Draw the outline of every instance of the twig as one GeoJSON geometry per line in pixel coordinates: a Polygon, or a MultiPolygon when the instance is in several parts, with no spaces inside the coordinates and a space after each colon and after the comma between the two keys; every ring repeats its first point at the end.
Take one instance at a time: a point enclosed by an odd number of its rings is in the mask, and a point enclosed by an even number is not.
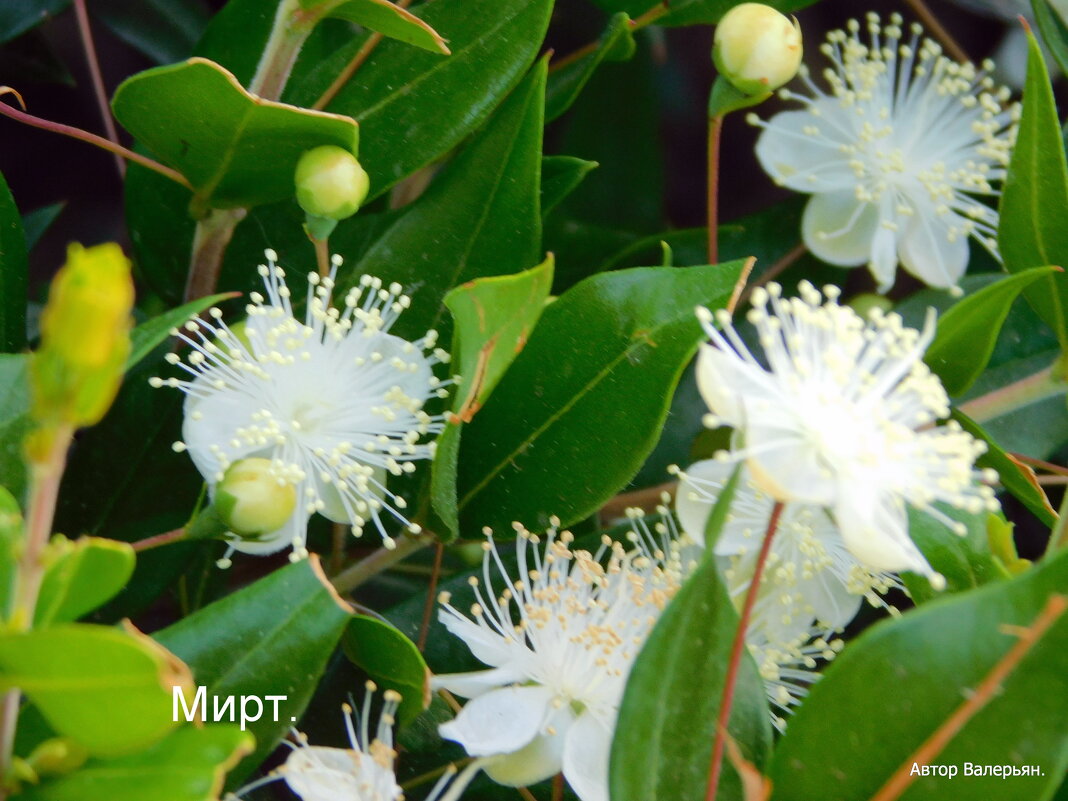
{"type": "Polygon", "coordinates": [[[1068,608],[1068,596],[1053,595],[1029,627],[1011,630],[1019,639],[1005,655],[999,660],[965,701],[902,763],[882,788],[872,797],[870,801],[893,801],[901,796],[913,782],[916,766],[929,765],[974,716],[1000,691],[1001,685],[1029,652],[1068,608]]]}
{"type": "Polygon", "coordinates": [[[718,264],[718,190],[720,145],[724,115],[718,114],[709,119],[707,145],[707,222],[708,232],[707,255],[709,264],[718,264]]]}
{"type": "Polygon", "coordinates": [[[522,798],[526,801],[537,801],[536,797],[525,787],[516,787],[517,791],[522,798]]]}
{"type": "Polygon", "coordinates": [[[1037,467],[1061,476],[1068,476],[1068,467],[1061,466],[1044,460],[1013,452],[1009,454],[1013,459],[1033,467],[1037,467]]]}
{"type": "Polygon", "coordinates": [[[943,46],[952,58],[960,62],[969,62],[970,59],[967,54],[922,0],[905,0],[906,4],[910,7],[924,25],[943,46]]]}
{"type": "Polygon", "coordinates": [[[430,621],[436,598],[436,592],[441,570],[444,551],[444,546],[439,540],[435,545],[435,556],[425,604],[417,642],[417,646],[420,652],[424,651],[429,629],[430,621]]]}
{"type": "Polygon", "coordinates": [[[236,209],[213,209],[197,222],[191,257],[191,264],[185,291],[185,300],[188,301],[207,296],[215,292],[225,253],[237,225],[247,215],[247,208],[236,209]]]}
{"type": "Polygon", "coordinates": [[[552,778],[551,801],[563,801],[564,789],[564,777],[562,773],[558,773],[552,778]]]}
{"type": "Polygon", "coordinates": [[[666,493],[673,498],[678,488],[678,482],[672,481],[655,486],[618,494],[602,506],[598,513],[598,520],[603,524],[609,524],[613,521],[624,517],[628,508],[636,507],[645,509],[654,507],[662,502],[662,496],[666,493]]]}
{"type": "Polygon", "coordinates": [[[738,673],[746,643],[746,633],[751,615],[760,587],[764,570],[784,505],[782,502],[776,502],[772,509],[763,541],[746,595],[732,647],[723,689],[713,745],[706,796],[706,801],[715,801],[717,795],[728,725],[733,702],[738,673]]]}
{"type": "Polygon", "coordinates": [[[1025,406],[1064,392],[1066,388],[1064,383],[1053,377],[1053,368],[1050,366],[1031,375],[986,394],[958,405],[961,411],[978,423],[993,419],[1025,406]]]}
{"type": "Polygon", "coordinates": [[[135,552],[141,552],[149,550],[169,544],[180,541],[185,537],[186,531],[185,527],[181,527],[176,529],[142,539],[131,544],[131,546],[135,552]]]}
{"type": "MultiPolygon", "coordinates": [[[[74,6],[78,29],[85,54],[98,107],[108,139],[117,145],[121,144],[109,106],[89,21],[85,0],[74,0],[74,6]]],[[[115,153],[115,160],[120,179],[125,177],[125,164],[119,155],[115,153]]]]}
{"type": "Polygon", "coordinates": [[[315,250],[318,272],[321,277],[326,277],[329,273],[331,268],[330,261],[329,245],[327,238],[319,239],[311,238],[315,250]]]}
{"type": "MultiPolygon", "coordinates": [[[[0,102],[0,114],[34,127],[80,140],[121,156],[126,159],[137,163],[162,175],[192,191],[193,187],[182,174],[173,169],[100,136],[75,127],[43,119],[19,110],[9,104],[0,102]]],[[[25,109],[25,104],[17,91],[7,86],[0,86],[0,94],[14,94],[25,109]]]]}
{"type": "Polygon", "coordinates": [[[397,538],[394,548],[378,548],[367,557],[334,576],[331,581],[339,593],[350,592],[365,581],[390,567],[436,539],[432,533],[425,531],[417,535],[408,535],[397,538]]]}

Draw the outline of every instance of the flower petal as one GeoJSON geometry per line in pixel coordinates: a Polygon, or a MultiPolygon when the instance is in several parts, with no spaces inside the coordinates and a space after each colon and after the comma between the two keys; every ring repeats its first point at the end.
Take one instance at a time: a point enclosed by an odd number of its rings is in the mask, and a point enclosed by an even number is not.
{"type": "Polygon", "coordinates": [[[879,220],[878,208],[873,204],[857,201],[852,191],[815,194],[807,203],[802,220],[802,234],[805,245],[819,258],[830,264],[840,266],[856,266],[867,263],[871,259],[873,241],[879,220]]]}
{"type": "Polygon", "coordinates": [[[462,640],[477,659],[487,665],[499,667],[510,661],[512,654],[509,644],[502,635],[492,630],[486,625],[473,621],[456,611],[448,608],[439,609],[438,619],[448,631],[462,640]]]}
{"type": "Polygon", "coordinates": [[[465,673],[445,674],[436,675],[431,678],[431,686],[432,690],[445,689],[464,698],[474,698],[498,688],[513,684],[526,678],[523,672],[511,666],[505,666],[482,671],[474,671],[465,673]]]}
{"type": "Polygon", "coordinates": [[[905,503],[898,495],[878,490],[872,477],[865,481],[865,476],[849,476],[849,483],[844,485],[834,509],[835,518],[847,547],[862,564],[872,571],[894,571],[909,570],[928,576],[935,574],[926,559],[909,537],[905,503]]]}
{"type": "Polygon", "coordinates": [[[608,784],[609,759],[613,732],[588,712],[579,716],[567,733],[563,753],[563,773],[571,788],[582,801],[609,801],[608,784]]]}
{"type": "Polygon", "coordinates": [[[378,768],[369,759],[363,760],[356,752],[346,749],[318,746],[300,746],[291,752],[281,771],[287,785],[302,799],[328,799],[354,797],[362,783],[367,784],[369,777],[360,775],[364,767],[378,768]]]}
{"type": "Polygon", "coordinates": [[[920,203],[914,203],[917,212],[911,217],[899,244],[901,262],[906,270],[932,287],[943,288],[955,287],[966,270],[969,253],[969,247],[966,236],[958,235],[950,241],[949,229],[963,223],[952,211],[939,216],[930,202],[920,203]]]}
{"type": "MultiPolygon", "coordinates": [[[[745,447],[753,452],[746,461],[754,485],[772,498],[784,502],[797,502],[814,505],[830,505],[838,492],[835,477],[821,458],[820,448],[805,436],[805,426],[787,419],[767,419],[773,415],[765,413],[758,417],[754,413],[746,433],[745,447]]],[[[770,408],[767,412],[778,413],[770,408]]]]}
{"type": "Polygon", "coordinates": [[[488,776],[498,783],[509,786],[526,786],[547,779],[561,771],[563,754],[565,743],[575,717],[569,706],[565,706],[556,712],[549,723],[552,733],[547,732],[536,737],[522,749],[512,754],[495,757],[485,764],[484,769],[488,776]]]}
{"type": "Polygon", "coordinates": [[[720,417],[729,425],[738,426],[744,422],[744,416],[739,399],[743,396],[761,395],[767,396],[767,376],[764,370],[755,364],[749,364],[736,354],[708,344],[701,344],[696,370],[696,378],[699,392],[712,413],[720,417]]]}
{"type": "MultiPolygon", "coordinates": [[[[713,459],[709,459],[694,463],[685,469],[685,477],[681,480],[675,501],[675,511],[681,528],[692,539],[703,546],[705,530],[709,516],[721,489],[728,479],[734,468],[734,464],[713,459]],[[692,483],[689,479],[697,480],[692,483]]],[[[721,540],[727,533],[726,529],[721,535],[721,540]]],[[[732,528],[729,522],[726,528],[732,528]]]]}
{"type": "MultiPolygon", "coordinates": [[[[203,398],[193,394],[187,395],[183,408],[183,422],[182,437],[187,450],[197,469],[210,485],[217,483],[217,475],[223,468],[220,458],[212,449],[216,445],[230,462],[255,455],[270,454],[271,447],[253,443],[241,442],[235,447],[233,443],[235,430],[248,425],[261,406],[260,401],[244,393],[212,391],[203,398]]],[[[198,377],[193,383],[193,388],[205,381],[198,377]]]]}
{"type": "Polygon", "coordinates": [[[798,192],[815,193],[845,190],[855,185],[857,180],[846,156],[839,149],[844,140],[837,133],[836,127],[827,121],[827,116],[837,114],[838,102],[831,100],[815,104],[821,112],[818,116],[807,110],[781,112],[768,120],[756,144],[756,155],[765,171],[778,183],[798,192]]]}
{"type": "Polygon", "coordinates": [[[439,732],[442,737],[460,743],[471,756],[484,756],[515,753],[541,734],[550,711],[554,693],[543,686],[505,687],[488,692],[469,701],[455,719],[439,726],[439,732]]]}

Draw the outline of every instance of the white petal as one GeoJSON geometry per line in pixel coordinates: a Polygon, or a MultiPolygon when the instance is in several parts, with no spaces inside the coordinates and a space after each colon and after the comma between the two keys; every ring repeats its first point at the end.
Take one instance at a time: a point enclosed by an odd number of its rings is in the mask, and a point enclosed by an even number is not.
{"type": "Polygon", "coordinates": [[[802,232],[804,243],[816,256],[830,264],[840,266],[855,266],[867,263],[871,256],[873,240],[879,219],[876,205],[857,201],[852,190],[814,195],[807,204],[802,218],[802,232]]]}
{"type": "MultiPolygon", "coordinates": [[[[262,400],[258,400],[243,392],[225,390],[212,393],[203,398],[187,394],[183,408],[183,423],[182,436],[190,457],[201,474],[209,484],[214,484],[222,467],[219,459],[211,450],[211,446],[219,446],[230,462],[250,456],[269,454],[270,446],[240,443],[235,447],[232,443],[236,429],[249,425],[253,414],[262,409],[262,400]]],[[[203,379],[197,378],[193,385],[204,385],[203,379]]]]}
{"type": "Polygon", "coordinates": [[[886,212],[884,203],[883,218],[878,225],[873,238],[870,258],[868,266],[878,285],[878,291],[883,294],[893,286],[898,260],[898,247],[899,233],[881,223],[888,221],[894,222],[886,212]]]}
{"type": "Polygon", "coordinates": [[[436,675],[431,678],[431,686],[432,690],[445,689],[464,698],[475,698],[491,690],[506,686],[522,680],[525,676],[522,671],[509,666],[465,673],[445,674],[436,675]]]}
{"type": "Polygon", "coordinates": [[[873,571],[893,571],[910,570],[930,577],[934,572],[925,558],[909,537],[906,508],[900,497],[892,493],[879,491],[870,478],[866,482],[864,476],[851,476],[834,507],[835,518],[847,547],[864,566],[873,571]]]}
{"type": "Polygon", "coordinates": [[[537,736],[524,748],[512,754],[493,758],[485,765],[484,769],[488,776],[498,783],[509,786],[526,786],[546,779],[560,772],[562,767],[562,756],[567,736],[570,732],[575,716],[568,705],[554,713],[548,725],[553,730],[537,736]]]}
{"type": "Polygon", "coordinates": [[[768,120],[756,144],[756,156],[767,173],[778,183],[800,192],[813,193],[843,190],[856,185],[856,178],[845,156],[839,151],[840,141],[835,139],[836,129],[826,120],[826,114],[835,114],[838,104],[834,101],[817,104],[825,114],[817,117],[808,111],[788,111],[777,114],[768,120]],[[812,125],[819,129],[820,135],[807,131],[812,125]]]}
{"type": "Polygon", "coordinates": [[[815,617],[821,624],[836,630],[844,628],[856,616],[862,600],[861,596],[851,593],[845,584],[829,570],[818,570],[813,577],[799,579],[796,588],[796,593],[801,596],[812,606],[815,617]]]}
{"type": "Polygon", "coordinates": [[[375,767],[369,759],[362,759],[355,752],[345,749],[317,746],[301,746],[292,751],[282,769],[282,774],[289,788],[304,801],[344,801],[355,796],[359,788],[358,775],[365,783],[369,777],[360,775],[365,764],[375,767]]]}
{"type": "Polygon", "coordinates": [[[613,733],[588,712],[579,716],[568,732],[563,751],[563,773],[569,785],[582,801],[609,801],[608,782],[609,760],[613,733]]]}
{"type": "Polygon", "coordinates": [[[551,709],[553,691],[541,686],[525,686],[497,689],[470,700],[453,720],[441,725],[439,731],[441,737],[459,742],[471,756],[484,756],[513,753],[520,750],[541,733],[551,709]]]}
{"type": "MultiPolygon", "coordinates": [[[[319,510],[322,515],[333,522],[347,524],[352,524],[352,516],[346,510],[340,494],[333,484],[322,481],[318,474],[314,474],[312,478],[315,488],[324,504],[323,508],[319,510]]],[[[373,486],[376,482],[384,486],[387,480],[387,471],[381,467],[375,467],[370,481],[373,486]]],[[[350,498],[357,494],[350,490],[350,498]]]]}
{"type": "Polygon", "coordinates": [[[719,494],[719,489],[704,482],[711,482],[720,486],[725,484],[734,468],[733,464],[710,459],[697,462],[685,469],[686,476],[699,480],[698,484],[691,484],[685,478],[681,481],[676,495],[675,510],[680,525],[690,538],[703,546],[705,529],[708,518],[719,494]]]}
{"type": "Polygon", "coordinates": [[[703,344],[700,349],[696,370],[696,378],[699,392],[712,413],[720,417],[729,425],[738,426],[745,422],[740,399],[744,396],[758,395],[763,397],[768,395],[766,372],[756,365],[748,364],[732,352],[727,352],[708,344],[703,344]]]}
{"type": "Polygon", "coordinates": [[[917,206],[917,210],[908,223],[899,246],[901,261],[906,270],[932,287],[943,288],[955,287],[966,270],[969,253],[967,236],[959,235],[951,242],[949,238],[950,225],[956,226],[961,220],[952,212],[942,215],[936,213],[930,203],[917,206]]]}
{"type": "Polygon", "coordinates": [[[481,625],[454,611],[440,608],[438,618],[448,631],[462,640],[477,659],[487,665],[499,667],[511,660],[513,654],[508,642],[498,633],[489,629],[487,625],[481,625]]]}
{"type": "Polygon", "coordinates": [[[745,446],[756,452],[746,460],[754,486],[778,501],[797,502],[813,505],[828,505],[832,503],[837,492],[836,478],[822,459],[820,452],[810,440],[804,436],[804,429],[800,424],[784,419],[771,420],[754,419],[747,429],[745,446]]]}

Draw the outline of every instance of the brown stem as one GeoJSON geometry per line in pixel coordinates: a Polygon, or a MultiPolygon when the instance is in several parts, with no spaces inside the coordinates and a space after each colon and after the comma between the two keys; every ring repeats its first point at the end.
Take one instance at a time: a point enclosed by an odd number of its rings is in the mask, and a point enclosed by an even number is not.
{"type": "Polygon", "coordinates": [[[733,289],[730,297],[725,307],[728,314],[733,315],[746,288],[747,283],[756,261],[756,257],[750,257],[745,262],[733,289]]]}
{"type": "Polygon", "coordinates": [[[998,661],[966,699],[898,768],[890,778],[870,801],[893,801],[901,796],[914,781],[915,766],[929,765],[974,716],[1000,692],[1002,684],[1028,653],[1068,608],[1068,596],[1053,595],[1029,627],[1011,630],[1019,639],[1005,655],[998,661]]]}
{"type": "MultiPolygon", "coordinates": [[[[74,6],[78,29],[85,54],[97,103],[108,139],[117,145],[120,143],[116,127],[109,106],[89,21],[85,0],[74,0],[74,6]]],[[[125,163],[117,153],[115,159],[120,178],[124,178],[125,170],[125,163]]]]}
{"type": "Polygon", "coordinates": [[[197,222],[192,251],[192,259],[185,292],[185,300],[189,301],[212,294],[217,286],[223,258],[236,226],[247,215],[247,209],[213,209],[197,222]]]}
{"type": "Polygon", "coordinates": [[[429,544],[436,539],[432,533],[425,531],[417,535],[408,535],[397,538],[395,548],[379,548],[365,558],[333,577],[331,581],[339,593],[349,592],[370,578],[429,544]]]}
{"type": "Polygon", "coordinates": [[[952,58],[960,62],[969,62],[970,60],[967,54],[922,0],[905,0],[906,4],[910,7],[924,25],[942,45],[952,58]]]}
{"type": "Polygon", "coordinates": [[[329,244],[327,239],[317,239],[311,238],[315,250],[318,272],[321,277],[325,277],[329,274],[331,266],[330,263],[329,244]]]}
{"type": "Polygon", "coordinates": [[[427,596],[417,642],[418,649],[422,652],[425,648],[432,613],[436,599],[436,592],[441,570],[444,550],[444,546],[440,541],[435,544],[435,554],[432,572],[427,592],[427,596]]]}
{"type": "Polygon", "coordinates": [[[739,298],[739,303],[746,303],[754,289],[764,285],[775,279],[791,266],[808,251],[803,242],[798,244],[783,256],[748,286],[739,298]]]}
{"type": "Polygon", "coordinates": [[[558,773],[552,778],[551,801],[563,801],[564,789],[564,777],[562,773],[558,773]]]}
{"type": "Polygon", "coordinates": [[[1030,404],[1064,392],[1066,384],[1053,377],[1053,367],[1049,366],[1038,372],[986,394],[968,401],[959,405],[960,411],[979,423],[993,419],[1030,404]]]}
{"type": "Polygon", "coordinates": [[[665,492],[673,498],[678,487],[678,482],[672,481],[655,486],[618,494],[609,500],[598,512],[598,520],[603,524],[608,525],[613,521],[624,517],[628,508],[636,507],[646,509],[652,508],[661,503],[665,492]]]}
{"type": "Polygon", "coordinates": [[[314,8],[302,9],[299,0],[284,0],[278,7],[270,36],[248,90],[266,100],[279,100],[303,45],[314,28],[333,4],[323,3],[314,8]]]}
{"type": "Polygon", "coordinates": [[[709,264],[718,264],[718,183],[720,144],[724,116],[720,114],[712,117],[709,121],[707,149],[707,216],[708,236],[707,255],[709,264]]]}
{"type": "Polygon", "coordinates": [[[1009,454],[1013,459],[1033,467],[1036,467],[1061,476],[1068,476],[1068,467],[1058,465],[1044,460],[1013,452],[1009,454]]]}
{"type": "Polygon", "coordinates": [[[536,797],[525,787],[516,787],[517,791],[522,798],[526,801],[537,801],[536,797]]]}
{"type": "MultiPolygon", "coordinates": [[[[99,147],[150,169],[191,190],[192,186],[182,174],[145,156],[141,155],[107,139],[75,127],[43,119],[19,110],[8,104],[0,102],[0,114],[34,127],[70,137],[99,147]]],[[[15,94],[21,105],[25,106],[17,92],[3,85],[0,89],[0,95],[10,93],[15,94]]]]}
{"type": "MultiPolygon", "coordinates": [[[[343,69],[331,84],[311,107],[315,110],[322,110],[327,106],[367,60],[383,39],[382,33],[372,33],[350,61],[343,69]]],[[[412,0],[399,0],[396,4],[399,8],[406,9],[411,4],[412,0]]]]}
{"type": "Polygon", "coordinates": [[[716,801],[722,765],[726,734],[733,702],[738,673],[746,643],[746,633],[753,608],[759,591],[763,573],[784,505],[782,502],[776,502],[771,512],[762,544],[745,598],[738,625],[732,645],[721,701],[714,741],[706,793],[706,801],[716,801]]]}
{"type": "Polygon", "coordinates": [[[135,552],[142,552],[183,540],[187,530],[183,527],[166,532],[148,537],[130,544],[135,552]]]}

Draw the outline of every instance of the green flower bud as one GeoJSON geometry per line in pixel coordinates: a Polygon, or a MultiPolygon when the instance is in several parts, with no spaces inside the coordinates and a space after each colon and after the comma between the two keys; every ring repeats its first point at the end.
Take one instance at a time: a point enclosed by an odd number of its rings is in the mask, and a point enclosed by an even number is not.
{"type": "Polygon", "coordinates": [[[721,20],[715,31],[713,51],[713,59],[719,72],[739,90],[748,95],[765,95],[785,84],[795,76],[799,68],[803,53],[801,31],[796,19],[792,20],[769,6],[759,3],[741,3],[730,10],[721,20]]]}
{"type": "Polygon", "coordinates": [[[255,537],[280,529],[292,515],[296,504],[296,491],[293,485],[278,475],[270,460],[262,458],[248,458],[234,463],[226,472],[216,488],[214,506],[223,523],[236,535],[248,537],[255,537]]]}
{"type": "Polygon", "coordinates": [[[338,146],[324,145],[305,152],[298,162],[295,174],[296,192],[298,203],[309,216],[337,220],[345,219],[356,212],[368,194],[370,184],[368,175],[352,153],[338,146]]]}

